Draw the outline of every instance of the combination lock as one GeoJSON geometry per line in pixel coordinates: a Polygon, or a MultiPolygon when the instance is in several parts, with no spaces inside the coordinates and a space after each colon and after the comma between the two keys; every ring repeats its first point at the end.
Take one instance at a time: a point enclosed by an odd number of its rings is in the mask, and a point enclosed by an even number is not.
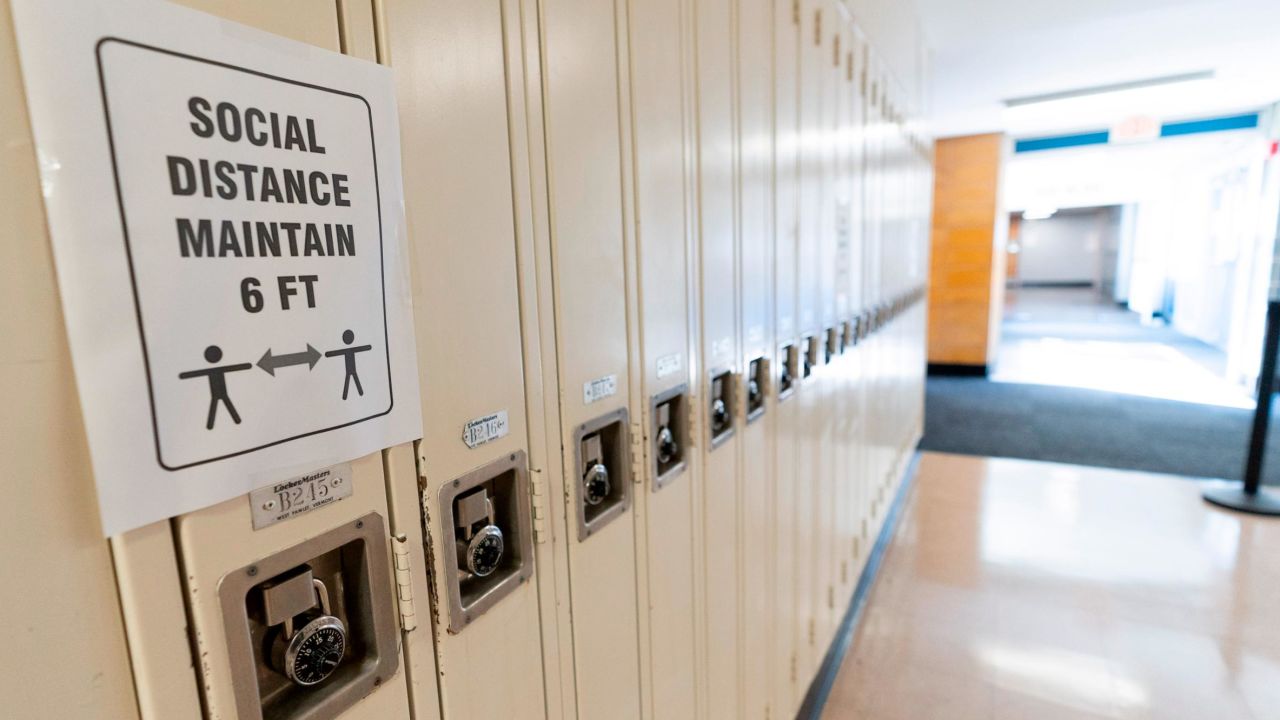
{"type": "Polygon", "coordinates": [[[659,429],[656,439],[657,458],[660,463],[665,464],[670,463],[676,456],[679,449],[674,433],[668,425],[664,425],[659,429]]]}
{"type": "Polygon", "coordinates": [[[712,429],[714,434],[719,434],[728,426],[729,417],[727,405],[723,399],[716,397],[712,403],[711,413],[712,429]]]}
{"type": "Polygon", "coordinates": [[[494,505],[485,488],[481,488],[458,500],[455,512],[456,524],[456,549],[459,568],[475,577],[486,577],[496,571],[502,562],[505,546],[504,534],[496,524],[494,505]]]}
{"type": "Polygon", "coordinates": [[[584,499],[587,504],[593,506],[599,505],[607,499],[611,490],[608,468],[602,462],[595,462],[584,472],[583,483],[584,499]]]}
{"type": "Polygon", "coordinates": [[[748,404],[750,408],[755,408],[761,404],[761,390],[759,381],[753,377],[748,381],[747,388],[748,404]]]}
{"type": "MultiPolygon", "coordinates": [[[[336,671],[343,659],[346,647],[346,628],[340,619],[332,615],[326,586],[319,578],[310,578],[313,606],[299,615],[285,618],[282,629],[275,635],[271,647],[270,661],[273,668],[287,677],[297,685],[305,687],[321,683],[336,671]],[[318,613],[314,606],[317,596],[319,604],[318,613]],[[298,620],[302,621],[301,627],[295,630],[298,620]]],[[[300,577],[303,581],[310,576],[310,571],[300,577]]]]}

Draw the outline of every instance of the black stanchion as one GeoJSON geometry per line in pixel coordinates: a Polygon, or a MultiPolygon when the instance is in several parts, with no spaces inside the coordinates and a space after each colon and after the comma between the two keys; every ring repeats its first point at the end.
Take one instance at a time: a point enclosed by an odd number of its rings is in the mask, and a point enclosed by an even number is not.
{"type": "Polygon", "coordinates": [[[1280,301],[1272,299],[1267,306],[1265,336],[1259,386],[1243,486],[1232,484],[1208,489],[1202,494],[1205,500],[1215,505],[1230,509],[1259,515],[1280,516],[1280,492],[1262,487],[1261,478],[1273,397],[1275,390],[1275,377],[1280,346],[1280,301]]]}

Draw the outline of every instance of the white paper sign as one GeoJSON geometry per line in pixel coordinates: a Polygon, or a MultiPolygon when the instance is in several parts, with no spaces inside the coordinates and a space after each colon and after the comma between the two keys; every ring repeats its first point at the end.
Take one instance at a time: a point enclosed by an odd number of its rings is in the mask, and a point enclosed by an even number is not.
{"type": "Polygon", "coordinates": [[[274,482],[422,436],[411,307],[406,275],[397,117],[390,70],[160,2],[81,3],[74,0],[20,0],[14,3],[21,57],[69,335],[107,535],[209,505],[274,482]]]}

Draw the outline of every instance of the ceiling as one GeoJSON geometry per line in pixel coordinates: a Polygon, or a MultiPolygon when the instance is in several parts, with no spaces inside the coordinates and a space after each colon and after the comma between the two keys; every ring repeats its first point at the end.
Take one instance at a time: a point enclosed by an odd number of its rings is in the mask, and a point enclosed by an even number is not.
{"type": "Polygon", "coordinates": [[[1004,130],[1018,137],[1103,127],[1135,115],[1150,115],[1162,120],[1213,115],[1260,108],[1280,99],[1280,0],[944,0],[915,0],[932,55],[931,131],[938,137],[1004,130]],[[1007,109],[1004,99],[1067,91],[1212,69],[1213,79],[1007,109]]]}

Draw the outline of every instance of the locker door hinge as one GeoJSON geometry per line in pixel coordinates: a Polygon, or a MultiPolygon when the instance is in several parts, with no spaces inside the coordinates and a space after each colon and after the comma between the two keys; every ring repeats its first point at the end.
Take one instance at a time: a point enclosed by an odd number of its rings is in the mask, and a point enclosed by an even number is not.
{"type": "Polygon", "coordinates": [[[801,9],[800,0],[793,0],[792,5],[792,16],[793,24],[798,25],[800,24],[801,14],[801,9]]]}
{"type": "Polygon", "coordinates": [[[631,476],[635,484],[643,484],[645,476],[644,450],[648,440],[643,430],[649,425],[645,423],[632,423],[630,435],[631,439],[630,447],[631,467],[631,476]]]}
{"type": "Polygon", "coordinates": [[[394,565],[394,572],[398,601],[398,609],[402,631],[406,633],[411,632],[417,628],[415,605],[414,607],[412,578],[408,540],[406,536],[402,534],[392,537],[392,545],[394,565]]]}
{"type": "MultiPolygon", "coordinates": [[[[847,584],[848,582],[849,569],[847,560],[843,560],[841,563],[841,584],[847,584]]],[[[856,557],[856,540],[855,538],[854,547],[854,552],[856,557]]]]}
{"type": "MultiPolygon", "coordinates": [[[[690,393],[689,397],[687,421],[688,435],[687,443],[689,447],[690,453],[693,453],[702,443],[701,424],[702,419],[700,413],[702,399],[695,393],[690,393]]],[[[685,454],[685,458],[692,457],[692,454],[685,454]]]]}
{"type": "Polygon", "coordinates": [[[547,519],[546,487],[545,474],[541,468],[530,468],[529,473],[532,497],[533,533],[535,544],[544,544],[547,540],[547,519]]]}
{"type": "Polygon", "coordinates": [[[415,471],[420,483],[425,477],[424,467],[425,459],[423,455],[422,440],[415,440],[413,444],[414,448],[415,471]]]}
{"type": "Polygon", "coordinates": [[[790,678],[792,683],[798,682],[798,667],[797,656],[793,653],[790,658],[790,678]]]}
{"type": "Polygon", "coordinates": [[[814,618],[810,618],[808,622],[808,632],[810,646],[816,644],[816,626],[814,618]]]}
{"type": "Polygon", "coordinates": [[[822,36],[822,13],[821,9],[815,10],[814,41],[814,46],[821,46],[822,36]]]}
{"type": "Polygon", "coordinates": [[[829,609],[835,609],[835,601],[834,586],[828,584],[828,605],[829,609]]]}

